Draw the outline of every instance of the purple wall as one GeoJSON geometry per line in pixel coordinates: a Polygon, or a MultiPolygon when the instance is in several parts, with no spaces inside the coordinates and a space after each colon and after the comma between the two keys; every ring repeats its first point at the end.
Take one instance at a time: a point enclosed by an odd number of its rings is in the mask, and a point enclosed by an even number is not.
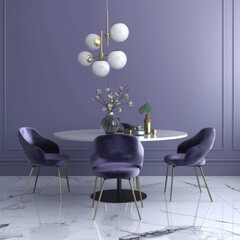
{"type": "MultiPolygon", "coordinates": [[[[0,7],[4,17],[0,19],[1,37],[1,74],[0,79],[2,98],[0,124],[1,137],[0,142],[0,175],[25,174],[28,169],[25,158],[19,146],[17,138],[17,129],[22,126],[31,126],[36,128],[46,136],[56,141],[71,158],[70,173],[76,175],[92,174],[88,162],[89,144],[63,141],[54,138],[53,133],[57,131],[85,128],[97,128],[104,115],[100,105],[91,101],[91,95],[98,88],[104,88],[107,80],[112,87],[128,84],[130,88],[129,94],[135,105],[133,108],[126,108],[119,116],[123,122],[127,122],[137,125],[143,125],[143,116],[138,113],[138,107],[147,102],[152,103],[151,119],[154,128],[169,129],[185,131],[191,136],[201,128],[213,125],[217,131],[217,138],[213,150],[208,156],[208,166],[205,174],[218,175],[238,175],[240,170],[240,111],[238,106],[240,102],[240,16],[240,1],[208,0],[123,0],[109,1],[110,25],[120,21],[126,23],[130,30],[129,39],[123,43],[110,42],[109,51],[116,48],[125,51],[128,57],[127,65],[122,71],[112,70],[106,78],[97,78],[91,73],[91,69],[81,67],[77,61],[78,52],[87,49],[84,43],[85,36],[90,33],[97,33],[105,28],[105,0],[91,0],[37,0],[1,0],[0,7]]],[[[144,175],[162,175],[165,171],[163,160],[164,155],[174,151],[180,140],[145,144],[145,160],[144,175]]],[[[191,169],[178,169],[175,174],[193,174],[191,169]]]]}

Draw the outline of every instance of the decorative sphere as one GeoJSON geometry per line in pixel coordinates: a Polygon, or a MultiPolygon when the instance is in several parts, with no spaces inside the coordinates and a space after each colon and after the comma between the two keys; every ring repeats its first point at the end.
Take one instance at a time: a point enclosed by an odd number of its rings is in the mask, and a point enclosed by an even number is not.
{"type": "Polygon", "coordinates": [[[92,50],[96,50],[99,49],[100,45],[100,37],[96,34],[90,34],[85,38],[85,42],[88,48],[92,50]]]}
{"type": "Polygon", "coordinates": [[[108,75],[109,71],[110,71],[110,67],[107,61],[99,60],[97,61],[95,61],[92,66],[92,70],[95,75],[99,77],[106,77],[104,76],[108,75]]]}
{"type": "Polygon", "coordinates": [[[127,26],[123,23],[117,23],[115,24],[114,24],[110,30],[111,37],[114,41],[118,42],[122,42],[126,40],[127,39],[129,34],[129,30],[127,26]]]}
{"type": "Polygon", "coordinates": [[[80,52],[78,56],[78,60],[81,65],[86,66],[90,66],[92,63],[92,61],[90,61],[93,57],[91,53],[86,51],[82,51],[84,52],[80,52]]]}
{"type": "Polygon", "coordinates": [[[108,61],[111,67],[115,69],[121,69],[125,66],[127,62],[127,58],[126,54],[122,51],[112,51],[108,56],[108,61]]]}

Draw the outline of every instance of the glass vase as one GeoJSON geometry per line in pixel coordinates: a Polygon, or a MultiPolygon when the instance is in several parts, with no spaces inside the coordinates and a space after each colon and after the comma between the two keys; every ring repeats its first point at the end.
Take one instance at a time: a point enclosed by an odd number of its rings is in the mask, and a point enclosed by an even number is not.
{"type": "Polygon", "coordinates": [[[101,126],[105,133],[106,134],[115,134],[118,129],[120,125],[119,121],[118,120],[114,115],[113,112],[109,112],[102,120],[101,122],[101,126]]]}

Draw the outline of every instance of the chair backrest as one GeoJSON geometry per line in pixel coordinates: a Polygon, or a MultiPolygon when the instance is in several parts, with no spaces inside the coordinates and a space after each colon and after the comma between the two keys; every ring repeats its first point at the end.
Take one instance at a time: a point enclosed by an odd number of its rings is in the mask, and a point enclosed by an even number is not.
{"type": "Polygon", "coordinates": [[[96,137],[92,145],[90,153],[90,160],[93,168],[99,164],[110,162],[124,162],[133,164],[141,169],[143,165],[144,154],[144,150],[142,144],[138,138],[134,136],[121,134],[113,134],[111,135],[103,135],[96,137]]]}
{"type": "Polygon", "coordinates": [[[19,141],[24,151],[30,162],[37,164],[45,164],[45,153],[59,153],[59,148],[57,144],[43,137],[36,129],[29,127],[23,127],[18,130],[18,135],[19,141]]]}
{"type": "Polygon", "coordinates": [[[195,164],[201,161],[205,161],[205,157],[210,150],[212,149],[215,139],[216,135],[216,131],[215,128],[208,127],[210,128],[205,128],[201,130],[193,137],[182,143],[178,146],[178,152],[181,153],[186,153],[186,155],[185,160],[189,162],[190,163],[191,162],[195,164]]]}
{"type": "Polygon", "coordinates": [[[132,125],[131,125],[128,123],[120,123],[123,125],[124,129],[132,129],[132,125]]]}

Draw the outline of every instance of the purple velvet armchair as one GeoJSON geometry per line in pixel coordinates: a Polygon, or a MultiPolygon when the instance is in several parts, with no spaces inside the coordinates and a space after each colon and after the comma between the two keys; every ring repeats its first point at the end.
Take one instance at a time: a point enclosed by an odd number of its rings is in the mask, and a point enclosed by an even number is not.
{"type": "Polygon", "coordinates": [[[201,188],[199,180],[197,171],[197,167],[199,168],[202,176],[209,195],[211,201],[213,201],[206,181],[202,167],[206,162],[205,157],[212,148],[215,140],[216,132],[215,128],[208,127],[210,128],[205,128],[199,131],[196,135],[189,139],[183,142],[178,146],[176,154],[170,154],[164,157],[164,161],[167,165],[165,184],[164,192],[166,192],[169,165],[173,166],[172,167],[172,176],[170,196],[170,202],[172,199],[172,194],[174,174],[174,168],[178,166],[183,166],[194,167],[195,172],[200,192],[201,192],[201,188]]]}
{"type": "MultiPolygon", "coordinates": [[[[138,177],[141,171],[143,164],[144,154],[144,150],[142,145],[140,141],[137,137],[129,135],[119,134],[115,134],[111,135],[106,135],[98,136],[94,141],[92,145],[91,151],[90,158],[92,169],[96,177],[95,180],[93,202],[95,198],[96,186],[98,177],[103,179],[100,193],[94,215],[93,219],[95,219],[99,203],[101,199],[104,188],[104,184],[106,179],[128,179],[132,193],[139,217],[140,220],[141,218],[137,204],[136,197],[133,188],[131,179],[138,177]]],[[[139,186],[140,196],[141,196],[140,184],[138,179],[139,186]]]]}
{"type": "Polygon", "coordinates": [[[69,156],[60,153],[59,146],[54,142],[42,136],[36,129],[28,127],[23,127],[18,130],[18,136],[20,144],[22,147],[26,156],[27,156],[29,163],[32,167],[31,169],[23,192],[20,200],[21,202],[25,193],[31,176],[33,172],[34,168],[37,168],[37,172],[34,186],[33,193],[35,193],[38,178],[41,167],[57,167],[58,171],[58,179],[59,189],[60,201],[62,201],[61,189],[60,172],[60,166],[65,166],[65,172],[68,188],[69,193],[70,191],[69,182],[67,173],[66,164],[69,160],[69,156]]]}

